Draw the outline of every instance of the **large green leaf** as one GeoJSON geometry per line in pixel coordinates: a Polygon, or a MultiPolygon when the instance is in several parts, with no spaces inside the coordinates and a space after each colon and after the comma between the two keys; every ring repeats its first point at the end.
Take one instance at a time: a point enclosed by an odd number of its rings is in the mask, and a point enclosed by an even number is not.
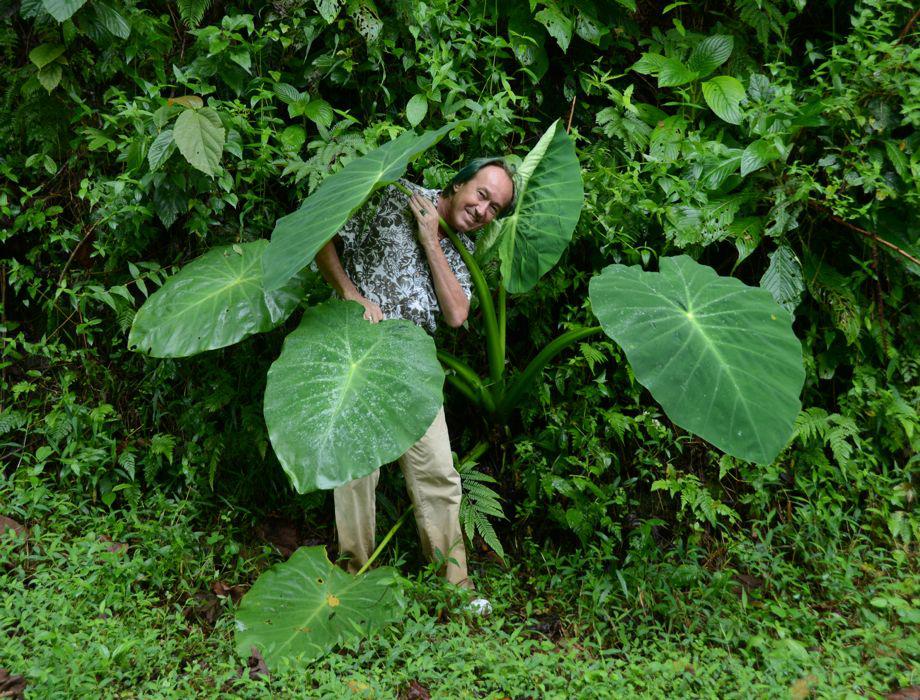
{"type": "Polygon", "coordinates": [[[101,24],[113,35],[121,39],[127,39],[130,35],[131,27],[127,20],[114,8],[103,2],[96,0],[92,6],[101,24]]]}
{"type": "Polygon", "coordinates": [[[713,35],[702,40],[694,49],[689,59],[688,64],[689,69],[698,73],[700,77],[705,77],[725,62],[731,54],[733,49],[733,37],[728,35],[713,35]]]}
{"type": "Polygon", "coordinates": [[[548,60],[545,47],[547,37],[545,28],[532,17],[530,8],[524,3],[508,3],[506,11],[508,12],[508,38],[514,54],[525,70],[529,72],[531,78],[534,82],[541,80],[548,68],[548,60]]]}
{"type": "Polygon", "coordinates": [[[760,286],[771,294],[776,302],[792,313],[798,305],[805,287],[803,278],[801,265],[793,250],[787,245],[780,245],[770,256],[770,263],[760,282],[760,286]]]}
{"type": "Polygon", "coordinates": [[[668,87],[679,86],[692,81],[698,77],[697,73],[691,70],[679,60],[675,58],[666,58],[661,65],[658,75],[658,87],[668,87]]]}
{"type": "Polygon", "coordinates": [[[63,71],[60,63],[55,62],[39,70],[37,74],[37,78],[40,84],[50,93],[60,82],[63,76],[63,71]]]}
{"type": "Polygon", "coordinates": [[[308,265],[319,251],[376,189],[394,182],[401,177],[412,159],[438,142],[455,124],[449,124],[435,131],[427,131],[420,135],[409,132],[360,158],[352,161],[341,170],[324,180],[316,190],[306,199],[298,210],[278,220],[272,234],[271,242],[264,256],[265,288],[269,290],[280,288],[294,275],[308,265]]]}
{"type": "Polygon", "coordinates": [[[59,22],[63,22],[68,19],[79,9],[85,4],[87,0],[43,0],[43,5],[46,11],[59,22]]]}
{"type": "Polygon", "coordinates": [[[780,153],[773,143],[765,139],[758,139],[747,146],[744,150],[741,159],[741,176],[743,177],[757,170],[780,157],[780,153]]]}
{"type": "Polygon", "coordinates": [[[642,54],[637,62],[631,66],[631,69],[642,74],[651,75],[655,76],[659,73],[667,59],[663,55],[651,52],[647,52],[642,54]]]}
{"type": "Polygon", "coordinates": [[[544,26],[549,34],[556,40],[563,52],[567,51],[572,35],[574,29],[572,20],[553,3],[549,2],[543,9],[536,13],[534,18],[544,26]]]}
{"type": "Polygon", "coordinates": [[[159,133],[152,143],[147,157],[150,170],[155,171],[168,160],[169,156],[174,152],[175,146],[173,136],[173,130],[168,129],[159,133]]]}
{"type": "Polygon", "coordinates": [[[383,464],[396,460],[425,433],[441,406],[444,375],[431,337],[416,325],[406,320],[387,320],[373,325],[363,318],[363,307],[353,302],[332,301],[306,311],[299,327],[286,338],[280,357],[270,367],[265,393],[264,414],[274,451],[298,493],[332,488],[366,475],[383,464]]]}
{"type": "Polygon", "coordinates": [[[65,53],[66,49],[63,45],[57,44],[46,43],[40,45],[29,52],[29,59],[37,68],[41,69],[55,61],[65,53]]]}
{"type": "Polygon", "coordinates": [[[185,109],[176,120],[173,132],[173,139],[180,152],[192,166],[212,177],[219,163],[225,139],[225,131],[217,113],[208,106],[198,109],[185,109]]]}
{"type": "Polygon", "coordinates": [[[235,647],[239,655],[248,659],[253,646],[257,648],[271,669],[278,668],[282,661],[302,663],[316,659],[344,641],[361,638],[392,620],[396,609],[395,583],[396,571],[390,568],[380,568],[358,577],[349,575],[330,562],[323,547],[299,548],[286,562],[277,564],[260,576],[249,592],[244,596],[236,613],[235,647]]]}
{"type": "Polygon", "coordinates": [[[794,420],[800,409],[799,396],[804,379],[801,347],[791,328],[792,316],[775,303],[767,291],[747,286],[735,278],[718,276],[715,271],[684,256],[661,259],[660,273],[646,272],[636,266],[610,265],[590,282],[591,305],[605,332],[623,348],[638,381],[647,388],[674,422],[736,457],[761,463],[770,463],[790,439],[794,420]]]}
{"type": "Polygon", "coordinates": [[[584,193],[580,167],[574,145],[565,132],[560,121],[556,121],[543,135],[518,168],[517,197],[514,211],[503,221],[500,245],[501,271],[506,289],[513,293],[525,292],[532,288],[543,274],[553,267],[570,241],[581,210],[584,193]]]}
{"type": "Polygon", "coordinates": [[[263,293],[261,262],[268,241],[259,241],[213,249],[184,267],[149,298],[135,316],[128,340],[129,348],[160,357],[181,357],[231,345],[248,336],[269,330],[288,317],[298,304],[303,282],[299,277],[282,289],[269,293],[263,293]]]}
{"type": "Polygon", "coordinates": [[[741,118],[740,101],[746,97],[743,85],[735,78],[731,76],[719,76],[707,81],[702,84],[704,99],[715,114],[725,121],[734,124],[740,124],[741,118]]]}
{"type": "Polygon", "coordinates": [[[426,97],[423,93],[419,93],[412,96],[408,102],[406,109],[407,119],[411,126],[415,127],[423,120],[427,113],[428,109],[428,102],[426,97]]]}

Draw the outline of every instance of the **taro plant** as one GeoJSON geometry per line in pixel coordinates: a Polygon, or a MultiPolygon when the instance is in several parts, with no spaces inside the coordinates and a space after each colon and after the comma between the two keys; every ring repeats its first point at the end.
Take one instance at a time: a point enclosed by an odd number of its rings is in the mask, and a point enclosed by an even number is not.
{"type": "MultiPolygon", "coordinates": [[[[333,300],[307,310],[269,371],[263,411],[275,453],[298,492],[332,488],[364,475],[399,456],[424,433],[441,404],[446,366],[450,383],[500,423],[524,398],[537,373],[560,352],[585,337],[604,332],[622,346],[635,374],[674,422],[737,458],[769,464],[790,439],[804,376],[800,346],[791,329],[792,316],[766,290],[750,287],[683,256],[662,259],[658,272],[611,264],[591,281],[588,294],[600,325],[568,331],[542,349],[522,372],[505,377],[505,313],[508,294],[525,293],[558,261],[570,240],[581,212],[583,191],[580,167],[573,142],[556,121],[520,163],[516,208],[496,232],[502,280],[494,298],[478,265],[448,230],[470,269],[485,324],[489,377],[483,380],[465,362],[437,350],[429,334],[402,319],[367,324],[358,304],[333,300]]],[[[158,357],[181,357],[229,345],[278,325],[299,306],[300,275],[315,255],[376,189],[397,182],[415,156],[438,142],[451,125],[419,135],[409,132],[356,160],[322,182],[297,211],[277,221],[271,239],[214,249],[186,266],[151,296],[137,314],[128,340],[131,347],[158,357]]],[[[237,646],[242,655],[257,646],[270,665],[293,655],[311,659],[343,639],[385,621],[393,604],[389,583],[395,577],[387,569],[355,578],[336,570],[319,547],[302,551],[261,578],[242,602],[237,618],[237,646]]]]}

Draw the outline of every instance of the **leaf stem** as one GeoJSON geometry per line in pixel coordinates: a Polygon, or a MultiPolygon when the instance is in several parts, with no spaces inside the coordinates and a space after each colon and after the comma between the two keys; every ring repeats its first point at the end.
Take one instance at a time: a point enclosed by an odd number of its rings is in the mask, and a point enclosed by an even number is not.
{"type": "Polygon", "coordinates": [[[506,335],[507,317],[506,312],[507,292],[503,283],[499,283],[498,296],[498,324],[499,340],[502,368],[504,367],[506,350],[506,335]]]}
{"type": "Polygon", "coordinates": [[[561,335],[548,344],[533,358],[526,368],[515,377],[511,385],[499,401],[496,412],[501,421],[506,420],[507,416],[535,384],[536,375],[553,359],[561,352],[580,340],[602,332],[602,328],[598,326],[574,329],[561,335]]]}
{"type": "Polygon", "coordinates": [[[480,378],[470,366],[458,358],[442,350],[438,350],[438,358],[443,364],[456,373],[457,377],[461,379],[478,397],[474,396],[474,402],[479,404],[488,412],[493,413],[495,409],[495,401],[490,391],[482,382],[480,378]]]}
{"type": "Polygon", "coordinates": [[[414,507],[413,505],[410,505],[388,532],[367,561],[356,574],[356,578],[366,572],[398,530],[414,507]]]}
{"type": "Polygon", "coordinates": [[[458,459],[458,468],[469,462],[475,462],[489,448],[489,443],[484,440],[478,443],[464,456],[458,459]]]}

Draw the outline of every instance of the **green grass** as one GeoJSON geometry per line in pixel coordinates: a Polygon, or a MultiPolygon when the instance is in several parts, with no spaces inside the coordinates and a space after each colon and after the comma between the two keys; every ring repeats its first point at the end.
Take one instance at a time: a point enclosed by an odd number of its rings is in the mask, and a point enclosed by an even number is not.
{"type": "MultiPolygon", "coordinates": [[[[0,667],[27,677],[27,697],[394,697],[414,681],[428,688],[434,697],[714,697],[806,697],[875,697],[891,689],[920,682],[920,642],[916,629],[918,582],[910,561],[900,566],[882,556],[857,566],[864,573],[846,601],[807,599],[803,580],[786,591],[775,581],[768,591],[743,594],[728,570],[687,574],[686,563],[650,562],[643,570],[609,571],[592,551],[566,556],[531,549],[511,570],[489,565],[478,577],[480,591],[493,599],[496,614],[483,621],[452,613],[461,603],[460,593],[405,565],[404,621],[366,640],[335,652],[316,663],[277,669],[270,679],[251,679],[233,652],[233,602],[209,594],[213,583],[248,583],[277,557],[216,503],[148,495],[135,506],[111,509],[82,497],[79,489],[23,476],[0,480],[2,512],[31,528],[27,543],[8,534],[0,539],[0,667]]],[[[841,577],[850,564],[840,552],[841,577]]],[[[412,547],[412,532],[401,539],[412,547]]]]}

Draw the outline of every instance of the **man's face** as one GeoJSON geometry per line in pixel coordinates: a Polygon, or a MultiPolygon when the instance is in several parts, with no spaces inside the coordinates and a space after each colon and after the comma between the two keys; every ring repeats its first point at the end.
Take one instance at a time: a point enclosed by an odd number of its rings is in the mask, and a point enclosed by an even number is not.
{"type": "Polygon", "coordinates": [[[472,179],[456,187],[448,203],[448,211],[445,220],[456,231],[471,232],[481,228],[489,223],[508,206],[513,196],[513,184],[508,174],[500,166],[488,165],[479,170],[472,179]]]}

